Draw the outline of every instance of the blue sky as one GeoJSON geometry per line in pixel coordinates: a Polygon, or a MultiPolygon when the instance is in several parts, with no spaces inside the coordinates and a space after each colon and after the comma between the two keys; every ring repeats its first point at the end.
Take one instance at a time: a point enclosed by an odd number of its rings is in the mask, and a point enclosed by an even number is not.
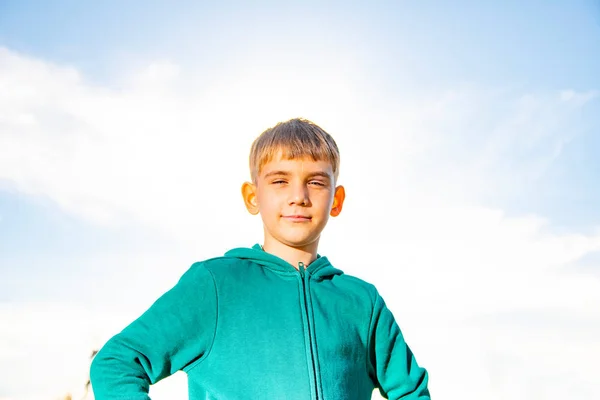
{"type": "MultiPolygon", "coordinates": [[[[67,331],[100,343],[165,291],[192,262],[217,255],[234,246],[260,242],[260,221],[248,217],[239,198],[250,143],[262,130],[284,119],[301,115],[322,125],[334,135],[342,151],[342,183],[347,186],[348,200],[344,215],[327,226],[322,250],[339,268],[376,284],[401,319],[400,325],[439,380],[431,382],[442,398],[461,398],[446,360],[453,358],[447,340],[431,335],[433,330],[448,330],[453,340],[477,344],[463,362],[479,366],[481,387],[475,388],[472,396],[530,398],[532,389],[522,376],[534,368],[530,381],[549,383],[548,400],[574,386],[581,388],[580,397],[596,396],[586,372],[574,372],[543,357],[555,347],[554,336],[541,328],[550,319],[573,315],[571,329],[557,333],[576,342],[585,329],[600,330],[600,316],[595,308],[600,290],[600,158],[600,5],[599,1],[419,1],[300,3],[242,2],[149,2],[5,1],[0,3],[0,306],[0,315],[9,325],[16,314],[28,321],[2,339],[24,349],[33,344],[39,313],[54,314],[67,331]],[[100,326],[98,335],[75,329],[68,317],[82,308],[88,310],[85,327],[100,326]],[[548,336],[526,358],[523,352],[535,335],[548,336]],[[511,350],[496,346],[496,340],[508,337],[517,345],[511,350]],[[427,290],[416,284],[397,290],[395,283],[426,280],[427,290]],[[386,256],[390,247],[402,249],[392,266],[386,256]],[[525,370],[501,369],[508,358],[525,370]],[[555,371],[563,371],[569,378],[556,383],[555,371]],[[493,381],[500,368],[507,380],[493,381]],[[420,304],[405,307],[412,295],[420,304]]],[[[77,384],[78,371],[65,370],[31,390],[25,383],[30,365],[0,371],[12,383],[0,386],[0,399],[34,399],[43,392],[55,396],[77,384]]],[[[600,355],[597,343],[589,339],[564,350],[567,358],[584,352],[600,355]]],[[[82,339],[69,358],[85,366],[88,342],[82,339]]],[[[0,361],[16,359],[0,345],[0,361]]],[[[572,362],[592,367],[592,361],[581,355],[572,362]]]]}
{"type": "Polygon", "coordinates": [[[78,2],[3,2],[0,33],[4,45],[23,52],[78,66],[91,79],[105,78],[114,71],[115,57],[149,58],[158,57],[175,58],[207,68],[226,60],[244,48],[274,49],[296,43],[316,50],[336,45],[357,49],[357,53],[375,55],[371,61],[364,61],[373,73],[373,80],[393,89],[399,85],[440,85],[449,82],[491,82],[551,89],[568,87],[577,90],[586,89],[600,80],[596,73],[600,64],[600,56],[597,51],[600,6],[592,0],[568,2],[520,1],[492,2],[458,1],[447,3],[433,1],[413,2],[378,2],[369,5],[353,4],[321,6],[313,2],[275,6],[276,2],[260,2],[261,6],[222,1],[219,6],[183,1],[171,3],[131,1],[127,3],[108,1],[91,5],[78,2]],[[389,79],[397,68],[407,66],[411,73],[389,79]]]}

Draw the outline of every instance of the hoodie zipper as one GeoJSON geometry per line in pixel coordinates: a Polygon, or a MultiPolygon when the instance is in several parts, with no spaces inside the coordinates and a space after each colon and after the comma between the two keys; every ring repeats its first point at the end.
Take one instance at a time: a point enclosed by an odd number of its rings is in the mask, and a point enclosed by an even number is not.
{"type": "Polygon", "coordinates": [[[305,281],[308,279],[308,275],[305,271],[304,263],[299,261],[298,265],[298,269],[302,282],[304,302],[306,313],[306,318],[308,330],[309,342],[310,364],[312,368],[312,375],[311,379],[313,380],[315,391],[315,399],[318,400],[319,398],[317,383],[317,373],[315,363],[315,356],[313,353],[313,336],[311,327],[309,311],[308,306],[306,285],[305,281]]]}

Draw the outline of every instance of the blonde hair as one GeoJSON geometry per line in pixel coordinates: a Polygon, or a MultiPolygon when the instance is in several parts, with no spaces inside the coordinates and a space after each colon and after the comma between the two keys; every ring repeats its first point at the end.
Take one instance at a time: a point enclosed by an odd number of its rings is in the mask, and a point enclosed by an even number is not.
{"type": "Polygon", "coordinates": [[[327,161],[331,163],[336,181],[339,173],[340,156],[338,147],[331,135],[309,120],[296,118],[278,124],[264,131],[252,144],[249,159],[250,172],[254,183],[259,175],[263,166],[271,160],[280,150],[283,158],[292,159],[310,157],[315,161],[327,161]]]}

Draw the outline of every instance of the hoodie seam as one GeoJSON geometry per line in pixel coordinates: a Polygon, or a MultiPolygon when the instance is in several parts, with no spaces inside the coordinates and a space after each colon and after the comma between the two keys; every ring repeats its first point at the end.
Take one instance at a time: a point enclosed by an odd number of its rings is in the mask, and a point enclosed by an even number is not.
{"type": "Polygon", "coordinates": [[[219,305],[218,292],[217,287],[216,280],[212,271],[204,265],[204,268],[210,275],[212,279],[215,292],[215,309],[216,307],[215,325],[213,335],[210,345],[206,353],[187,367],[182,370],[187,373],[188,374],[210,355],[212,351],[216,337],[218,323],[219,317],[219,305]]]}
{"type": "MultiPolygon", "coordinates": [[[[246,261],[250,263],[251,264],[257,265],[258,267],[266,269],[276,274],[281,275],[290,276],[294,276],[297,274],[297,270],[295,269],[287,271],[276,268],[274,268],[270,265],[266,264],[262,264],[258,262],[254,259],[248,258],[238,258],[238,259],[246,261]]],[[[295,268],[292,266],[290,266],[290,268],[295,268]]],[[[235,260],[235,257],[231,257],[234,258],[235,260]]]]}
{"type": "Polygon", "coordinates": [[[282,271],[275,268],[273,268],[267,265],[262,265],[253,261],[252,262],[275,273],[280,275],[293,276],[297,274],[297,270],[293,271],[282,271]]]}
{"type": "MultiPolygon", "coordinates": [[[[375,309],[377,301],[378,294],[376,291],[375,295],[375,299],[371,298],[372,308],[367,332],[366,349],[366,358],[365,356],[366,361],[367,373],[369,374],[373,368],[371,361],[371,350],[370,352],[371,344],[371,339],[374,327],[374,319],[375,309]]],[[[374,372],[376,378],[377,374],[376,369],[374,372]]]]}

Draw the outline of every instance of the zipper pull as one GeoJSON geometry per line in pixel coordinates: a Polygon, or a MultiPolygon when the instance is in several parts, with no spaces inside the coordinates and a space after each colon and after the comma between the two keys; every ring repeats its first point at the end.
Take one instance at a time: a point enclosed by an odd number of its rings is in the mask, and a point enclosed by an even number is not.
{"type": "Polygon", "coordinates": [[[304,273],[305,269],[304,268],[304,264],[303,262],[299,262],[298,265],[299,268],[298,269],[302,278],[304,278],[304,273]]]}

